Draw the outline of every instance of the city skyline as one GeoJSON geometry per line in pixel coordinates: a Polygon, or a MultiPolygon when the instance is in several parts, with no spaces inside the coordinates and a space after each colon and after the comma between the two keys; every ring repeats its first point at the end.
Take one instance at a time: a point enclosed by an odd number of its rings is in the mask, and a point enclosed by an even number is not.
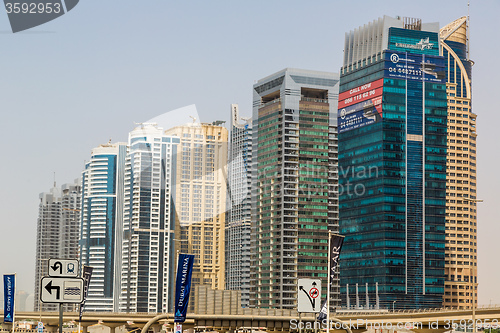
{"type": "MultiPolygon", "coordinates": [[[[13,203],[13,206],[18,207],[18,213],[14,214],[10,208],[2,208],[2,227],[5,232],[10,232],[14,234],[20,234],[23,230],[25,233],[22,239],[26,241],[25,246],[30,250],[26,254],[20,253],[15,261],[25,262],[25,267],[33,267],[33,238],[34,232],[30,232],[27,226],[33,226],[36,217],[33,213],[33,204],[28,205],[29,201],[25,199],[32,192],[32,203],[36,201],[37,194],[49,187],[52,180],[52,173],[55,168],[58,183],[63,183],[69,181],[79,174],[83,162],[91,148],[108,141],[110,135],[115,142],[119,138],[123,140],[123,135],[118,132],[125,133],[133,127],[133,121],[143,120],[158,114],[158,108],[167,109],[172,109],[176,106],[192,103],[185,95],[175,98],[170,101],[155,99],[146,103],[150,108],[140,114],[138,110],[144,110],[143,106],[139,109],[138,104],[134,103],[130,106],[120,119],[116,119],[116,128],[113,124],[113,130],[108,130],[100,125],[90,127],[88,120],[83,119],[82,124],[75,125],[73,129],[77,137],[79,134],[81,139],[77,138],[68,140],[67,138],[70,133],[64,131],[55,136],[56,131],[51,127],[55,124],[65,124],[66,121],[76,123],[75,119],[81,119],[78,113],[83,114],[83,109],[77,105],[74,106],[74,111],[66,113],[61,112],[70,106],[68,97],[63,98],[64,106],[56,104],[54,111],[44,114],[43,118],[35,112],[31,113],[22,110],[30,110],[29,102],[21,101],[17,106],[13,102],[12,97],[17,96],[21,91],[12,87],[7,90],[13,95],[6,98],[6,109],[11,110],[6,116],[9,123],[20,123],[18,116],[13,116],[17,113],[21,115],[26,113],[34,117],[28,121],[27,126],[34,129],[32,136],[28,136],[33,139],[41,140],[44,147],[44,152],[48,154],[48,159],[44,161],[38,170],[31,170],[26,179],[21,175],[13,177],[23,184],[29,180],[29,186],[23,188],[22,205],[31,206],[21,211],[18,206],[21,205],[14,200],[19,197],[17,189],[13,187],[8,191],[2,191],[3,195],[10,194],[12,199],[5,196],[3,201],[13,203]],[[65,158],[67,160],[58,167],[54,165],[58,164],[49,161],[58,159],[57,153],[61,151],[69,152],[65,158]],[[84,131],[80,128],[92,128],[93,135],[87,132],[87,137],[84,137],[84,131]],[[71,151],[61,141],[70,141],[74,147],[71,151]],[[39,132],[37,124],[42,124],[44,128],[44,132],[39,132]],[[16,223],[9,224],[7,221],[16,221],[16,223]],[[185,102],[180,102],[180,97],[184,98],[185,102]],[[39,119],[43,121],[32,121],[39,119]],[[31,187],[31,190],[26,190],[31,187]]],[[[335,48],[319,61],[313,61],[308,63],[311,65],[303,64],[307,58],[304,54],[288,55],[283,59],[274,60],[256,71],[245,76],[239,88],[244,93],[235,93],[227,99],[223,99],[219,102],[209,99],[201,104],[202,106],[211,105],[207,108],[199,108],[208,112],[221,109],[221,114],[227,111],[227,105],[234,102],[238,102],[242,107],[242,114],[246,116],[250,116],[250,109],[251,99],[248,95],[248,87],[252,86],[252,81],[262,76],[288,66],[312,69],[338,71],[341,63],[338,61],[342,46],[338,42],[335,48]],[[296,60],[300,58],[305,60],[296,60]],[[334,58],[338,58],[334,62],[334,58]]],[[[495,45],[486,45],[484,39],[472,37],[473,43],[471,47],[472,58],[478,62],[474,68],[475,96],[475,108],[480,116],[486,116],[478,121],[478,126],[484,126],[487,128],[493,124],[496,116],[486,113],[489,109],[485,101],[489,98],[487,95],[489,87],[483,85],[487,80],[481,81],[480,77],[484,77],[485,68],[489,62],[483,60],[482,65],[479,59],[489,53],[484,51],[491,47],[498,47],[495,45]],[[486,49],[478,49],[481,44],[486,49]]],[[[490,297],[496,297],[499,293],[487,291],[493,296],[485,295],[487,290],[481,289],[487,286],[493,288],[493,284],[484,284],[487,278],[486,273],[481,274],[482,269],[486,272],[495,265],[492,257],[488,258],[488,252],[492,250],[493,243],[491,238],[488,238],[488,234],[495,234],[494,224],[485,222],[479,227],[479,240],[484,239],[483,250],[484,255],[481,254],[481,244],[479,244],[480,252],[479,257],[479,291],[480,303],[487,304],[490,297]],[[481,227],[486,232],[481,237],[481,227]],[[489,262],[481,260],[491,260],[489,262]]],[[[479,177],[479,192],[478,197],[486,200],[483,206],[479,207],[479,224],[481,225],[481,221],[489,221],[493,222],[496,211],[494,208],[494,184],[498,183],[496,175],[490,171],[479,177]],[[490,218],[486,217],[489,213],[490,218]]],[[[401,15],[419,17],[427,21],[439,21],[442,26],[448,22],[450,22],[466,13],[466,4],[464,4],[460,10],[443,15],[443,13],[435,14],[422,12],[416,7],[407,7],[408,14],[402,9],[397,10],[401,15]]],[[[23,265],[16,264],[11,259],[7,258],[2,266],[2,273],[8,273],[17,271],[20,282],[19,288],[27,290],[31,290],[30,283],[23,282],[23,280],[32,280],[33,276],[29,273],[32,269],[25,270],[23,265]]],[[[352,18],[350,23],[345,23],[341,26],[337,26],[335,30],[340,31],[334,35],[339,35],[342,40],[344,30],[347,31],[386,13],[390,14],[394,12],[394,8],[384,7],[386,8],[377,9],[376,14],[372,13],[356,19],[354,24],[352,18]]],[[[106,107],[111,109],[109,116],[115,119],[120,108],[113,101],[112,97],[117,91],[112,89],[110,96],[104,96],[100,92],[90,89],[90,92],[97,92],[100,101],[105,101],[103,105],[96,104],[92,104],[94,109],[101,110],[106,107]]],[[[68,23],[69,31],[75,31],[77,26],[70,22],[74,18],[78,24],[78,19],[79,15],[75,9],[73,16],[68,15],[60,22],[56,22],[52,25],[46,25],[44,29],[55,29],[59,35],[68,33],[60,31],[68,23]]],[[[43,72],[37,71],[34,76],[24,72],[18,73],[23,80],[28,91],[38,94],[33,83],[39,83],[44,82],[40,76],[43,72]]],[[[26,41],[35,42],[39,39],[48,40],[49,45],[52,43],[50,34],[35,34],[30,34],[18,35],[23,37],[25,42],[19,42],[22,49],[29,50],[26,41]]],[[[471,34],[479,34],[479,30],[487,31],[487,28],[479,28],[485,26],[486,22],[480,22],[478,14],[474,19],[474,11],[479,11],[479,7],[475,9],[474,4],[471,6],[472,22],[472,29],[471,34]]],[[[494,132],[486,130],[480,131],[480,142],[487,143],[489,136],[490,142],[494,142],[491,136],[494,132]]],[[[478,164],[481,165],[481,159],[483,159],[483,165],[487,165],[484,161],[488,161],[487,152],[486,148],[479,148],[479,150],[484,149],[483,154],[479,154],[478,158],[479,160],[478,164]]],[[[3,166],[4,174],[13,175],[18,175],[7,166],[3,166]]],[[[50,99],[42,98],[41,109],[48,108],[50,99]]],[[[86,87],[86,83],[78,79],[76,86],[80,88],[86,87]]],[[[2,250],[14,245],[7,240],[2,245],[2,250]]],[[[161,95],[160,90],[154,90],[145,96],[161,95]]],[[[92,108],[88,108],[88,119],[92,119],[94,115],[92,108]]],[[[231,68],[237,68],[244,66],[240,63],[235,63],[230,63],[231,68]]],[[[208,114],[202,114],[204,121],[212,120],[208,114]]],[[[69,76],[58,74],[56,78],[61,79],[65,78],[70,80],[69,76]]],[[[81,14],[88,15],[86,7],[82,6],[81,14]]],[[[138,72],[133,70],[132,75],[144,79],[138,72]]],[[[217,116],[212,117],[215,119],[228,119],[225,115],[217,116]]],[[[80,95],[73,92],[70,96],[79,100],[80,95]]],[[[321,40],[327,40],[332,34],[333,29],[327,33],[328,38],[322,37],[321,40]]],[[[84,81],[92,79],[92,76],[87,76],[83,75],[84,81]]],[[[7,129],[3,135],[11,135],[11,129],[7,129]]],[[[46,50],[42,52],[42,56],[53,53],[46,50]]],[[[39,152],[30,158],[40,158],[39,152]]],[[[25,144],[24,138],[20,138],[20,145],[25,144]]],[[[61,49],[60,45],[56,43],[54,49],[61,49]]],[[[12,78],[11,72],[8,72],[7,78],[12,78]]],[[[27,60],[26,55],[18,61],[27,60]]],[[[9,46],[16,45],[14,39],[9,46]]],[[[120,106],[122,102],[119,98],[116,98],[120,106]]],[[[114,71],[108,71],[105,76],[109,75],[114,71]]],[[[20,161],[24,161],[25,157],[20,157],[20,161]]],[[[134,58],[129,58],[129,61],[135,61],[134,58]]],[[[145,98],[139,98],[140,101],[145,101],[145,98]]],[[[494,157],[490,156],[493,160],[492,166],[495,160],[494,157]]],[[[487,12],[492,10],[484,11],[487,18],[487,12]]],[[[59,91],[62,89],[56,84],[59,91]]],[[[482,167],[487,170],[486,166],[480,167],[480,171],[482,167]]],[[[318,60],[318,55],[313,58],[318,60]]],[[[65,66],[70,66],[68,61],[65,66]]],[[[83,42],[89,42],[84,38],[83,42]]],[[[500,303],[500,296],[497,298],[500,303]]],[[[456,6],[456,1],[452,3],[456,6]]],[[[111,54],[107,49],[107,54],[111,54]]],[[[10,53],[5,56],[10,57],[10,53]]],[[[491,7],[495,4],[490,3],[491,7]]],[[[43,51],[43,45],[40,45],[43,51]]],[[[37,110],[40,108],[31,108],[37,110]]],[[[370,6],[367,2],[366,6],[370,6]]],[[[15,80],[11,82],[19,82],[15,80]]],[[[21,50],[16,48],[17,51],[21,50]]]]}

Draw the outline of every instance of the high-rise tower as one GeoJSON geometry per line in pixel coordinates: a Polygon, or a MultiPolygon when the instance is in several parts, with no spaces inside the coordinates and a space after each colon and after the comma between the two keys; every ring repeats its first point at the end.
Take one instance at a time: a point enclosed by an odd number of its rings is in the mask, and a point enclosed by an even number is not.
{"type": "Polygon", "coordinates": [[[175,276],[174,232],[175,212],[173,198],[175,191],[175,173],[178,138],[164,135],[163,130],[154,124],[145,123],[134,129],[129,135],[129,149],[125,163],[123,232],[122,251],[121,291],[119,308],[120,312],[152,312],[156,313],[173,312],[175,276]]]}
{"type": "MultiPolygon", "coordinates": [[[[175,187],[176,191],[175,201],[176,213],[176,250],[195,255],[192,277],[192,285],[206,285],[213,289],[225,289],[225,248],[224,236],[227,182],[226,172],[228,137],[228,130],[221,126],[222,122],[206,123],[193,122],[182,126],[177,126],[165,131],[166,135],[176,136],[180,142],[175,169],[176,179],[175,187]]],[[[194,299],[190,298],[190,310],[194,309],[194,299]]]]}
{"type": "Polygon", "coordinates": [[[231,104],[231,123],[229,147],[228,174],[228,194],[226,224],[225,232],[226,270],[226,290],[241,290],[241,303],[243,307],[249,307],[250,251],[251,217],[251,170],[252,148],[252,131],[251,118],[240,118],[238,104],[231,104]]]}
{"type": "MultiPolygon", "coordinates": [[[[285,69],[258,81],[254,86],[253,93],[252,208],[252,261],[250,302],[253,307],[295,309],[298,289],[297,278],[319,278],[323,280],[323,296],[326,292],[328,271],[327,272],[328,230],[338,232],[337,196],[336,187],[337,158],[336,121],[339,74],[297,69],[285,69]]],[[[332,288],[333,304],[339,300],[339,288],[332,288]]]]}
{"type": "MultiPolygon", "coordinates": [[[[37,229],[36,263],[35,274],[35,288],[34,307],[35,311],[40,311],[40,304],[43,311],[57,311],[58,307],[54,304],[44,304],[40,303],[40,282],[41,278],[48,275],[48,259],[78,259],[78,243],[80,226],[81,190],[80,180],[76,180],[73,184],[65,184],[58,188],[55,184],[51,190],[40,194],[39,214],[38,218],[37,229]]],[[[72,305],[65,305],[65,310],[72,311],[76,308],[72,305]]]]}
{"type": "Polygon", "coordinates": [[[90,161],[86,163],[85,169],[82,176],[82,202],[81,221],[80,258],[82,265],[94,267],[85,305],[85,311],[119,311],[119,302],[121,274],[121,261],[123,230],[123,216],[125,159],[127,151],[127,143],[104,144],[92,150],[90,161]]]}
{"type": "Polygon", "coordinates": [[[472,291],[477,289],[477,215],[476,206],[477,198],[476,169],[476,120],[477,116],[472,110],[472,101],[471,70],[473,62],[469,60],[468,48],[469,44],[468,35],[468,17],[461,17],[441,29],[440,33],[442,52],[447,65],[446,72],[446,84],[448,99],[448,137],[446,209],[446,248],[445,271],[445,293],[443,306],[459,308],[470,308],[474,298],[477,306],[477,294],[472,296],[472,291]]]}
{"type": "MultiPolygon", "coordinates": [[[[420,308],[441,306],[444,293],[444,270],[446,171],[446,142],[447,108],[445,69],[445,60],[440,54],[439,27],[437,23],[422,23],[420,19],[400,18],[384,17],[345,34],[344,63],[341,70],[339,102],[340,233],[346,235],[341,256],[341,295],[354,295],[358,286],[374,306],[378,295],[380,308],[420,308]]],[[[344,297],[344,305],[350,302],[344,297]]]]}

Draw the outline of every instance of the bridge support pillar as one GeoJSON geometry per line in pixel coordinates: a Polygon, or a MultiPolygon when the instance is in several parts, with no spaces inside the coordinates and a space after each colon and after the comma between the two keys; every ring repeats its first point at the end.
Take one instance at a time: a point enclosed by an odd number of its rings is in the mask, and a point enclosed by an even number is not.
{"type": "Polygon", "coordinates": [[[116,328],[124,325],[122,324],[124,323],[114,323],[102,322],[101,324],[105,326],[110,328],[110,333],[116,333],[116,328]]]}

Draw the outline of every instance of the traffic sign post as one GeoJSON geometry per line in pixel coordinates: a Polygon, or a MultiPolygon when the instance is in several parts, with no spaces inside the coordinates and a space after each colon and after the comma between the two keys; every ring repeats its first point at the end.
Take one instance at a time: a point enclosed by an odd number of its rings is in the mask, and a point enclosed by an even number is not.
{"type": "MultiPolygon", "coordinates": [[[[48,276],[42,278],[40,285],[40,300],[44,303],[59,303],[59,333],[62,333],[63,315],[63,304],[75,304],[82,303],[84,299],[84,279],[78,277],[79,261],[71,259],[48,259],[48,276]]],[[[43,323],[38,323],[38,333],[43,333],[43,323]]]]}
{"type": "Polygon", "coordinates": [[[74,303],[72,304],[82,303],[83,299],[84,280],[81,278],[72,278],[50,277],[43,277],[41,280],[41,289],[40,298],[43,303],[74,303]]]}
{"type": "Polygon", "coordinates": [[[298,284],[297,311],[300,313],[306,312],[307,313],[319,313],[321,309],[321,280],[309,279],[299,279],[298,284]]]}
{"type": "Polygon", "coordinates": [[[175,333],[180,333],[184,332],[182,330],[182,324],[180,323],[176,323],[175,326],[175,333]]]}
{"type": "Polygon", "coordinates": [[[78,276],[79,260],[57,259],[49,259],[48,264],[49,265],[48,270],[50,277],[70,277],[77,278],[78,276]]]}

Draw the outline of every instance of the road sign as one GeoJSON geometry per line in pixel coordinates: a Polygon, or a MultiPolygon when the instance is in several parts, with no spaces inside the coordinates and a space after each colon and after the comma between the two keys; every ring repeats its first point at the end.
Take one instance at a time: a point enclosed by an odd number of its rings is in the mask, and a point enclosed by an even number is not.
{"type": "Polygon", "coordinates": [[[40,298],[43,303],[81,303],[83,300],[84,280],[81,278],[73,278],[51,277],[43,277],[41,280],[41,287],[40,298]]]}
{"type": "Polygon", "coordinates": [[[176,323],[175,326],[175,333],[181,333],[183,332],[182,328],[182,324],[178,323],[176,323]]]}
{"type": "Polygon", "coordinates": [[[298,303],[297,312],[316,313],[320,312],[321,308],[321,280],[307,279],[298,279],[298,297],[297,301],[298,303]]]}
{"type": "Polygon", "coordinates": [[[55,259],[49,259],[48,264],[49,265],[48,270],[50,277],[78,277],[79,260],[55,259]]]}

